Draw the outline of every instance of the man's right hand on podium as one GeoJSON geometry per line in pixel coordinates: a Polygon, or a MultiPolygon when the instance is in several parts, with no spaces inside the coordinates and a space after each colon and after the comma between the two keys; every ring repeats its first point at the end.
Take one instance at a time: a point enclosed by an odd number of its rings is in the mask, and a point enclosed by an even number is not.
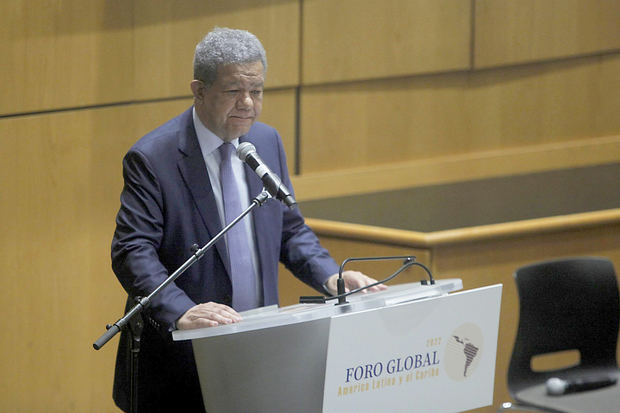
{"type": "Polygon", "coordinates": [[[191,308],[182,316],[177,320],[176,325],[177,329],[181,330],[201,328],[235,323],[241,321],[242,317],[231,307],[221,304],[213,302],[208,302],[206,303],[199,304],[191,308]]]}
{"type": "MultiPolygon", "coordinates": [[[[375,283],[377,280],[357,271],[348,270],[343,272],[342,276],[345,282],[345,290],[346,292],[375,283]]],[[[337,295],[337,281],[339,277],[338,272],[329,278],[325,286],[331,295],[337,295]]],[[[388,287],[382,283],[378,285],[362,291],[362,293],[374,292],[386,290],[388,287]]]]}

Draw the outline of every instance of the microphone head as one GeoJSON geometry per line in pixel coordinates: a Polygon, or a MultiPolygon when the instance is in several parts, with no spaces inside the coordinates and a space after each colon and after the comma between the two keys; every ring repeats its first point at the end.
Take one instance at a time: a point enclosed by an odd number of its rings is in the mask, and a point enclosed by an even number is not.
{"type": "Polygon", "coordinates": [[[245,162],[246,159],[249,154],[253,152],[256,152],[256,149],[254,145],[248,142],[243,142],[238,145],[236,152],[237,156],[243,161],[245,162]]]}
{"type": "Polygon", "coordinates": [[[560,395],[564,394],[567,388],[567,383],[566,381],[556,377],[551,377],[546,382],[546,390],[549,395],[560,395]]]}

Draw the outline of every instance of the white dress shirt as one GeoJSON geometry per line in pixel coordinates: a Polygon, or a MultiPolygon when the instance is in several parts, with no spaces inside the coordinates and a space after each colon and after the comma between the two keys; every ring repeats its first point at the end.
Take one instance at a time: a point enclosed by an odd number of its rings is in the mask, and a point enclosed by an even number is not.
{"type": "MultiPolygon", "coordinates": [[[[218,148],[225,142],[208,129],[200,120],[194,107],[193,112],[193,119],[196,132],[203,157],[206,164],[211,185],[215,198],[222,228],[225,226],[225,215],[219,174],[221,158],[218,148]]],[[[249,243],[253,265],[256,272],[253,276],[256,277],[257,296],[262,304],[263,301],[262,281],[260,275],[260,270],[254,234],[252,214],[248,214],[236,225],[242,225],[247,236],[249,243]]],[[[250,195],[255,196],[259,194],[250,194],[246,180],[243,162],[238,157],[232,156],[232,167],[239,194],[242,209],[244,210],[250,206],[250,195]]],[[[239,144],[238,138],[231,142],[236,148],[239,144]]],[[[235,256],[229,258],[233,260],[235,256]]]]}

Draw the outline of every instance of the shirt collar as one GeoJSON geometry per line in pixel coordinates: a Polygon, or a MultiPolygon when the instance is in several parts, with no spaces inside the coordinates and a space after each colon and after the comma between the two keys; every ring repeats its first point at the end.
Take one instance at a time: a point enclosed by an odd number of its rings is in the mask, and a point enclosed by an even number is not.
{"type": "MultiPolygon", "coordinates": [[[[202,151],[205,156],[210,154],[218,149],[224,142],[224,141],[207,128],[202,122],[198,116],[195,107],[193,107],[192,110],[193,121],[198,140],[202,151]]],[[[237,148],[239,142],[239,138],[235,138],[231,143],[237,148]]]]}

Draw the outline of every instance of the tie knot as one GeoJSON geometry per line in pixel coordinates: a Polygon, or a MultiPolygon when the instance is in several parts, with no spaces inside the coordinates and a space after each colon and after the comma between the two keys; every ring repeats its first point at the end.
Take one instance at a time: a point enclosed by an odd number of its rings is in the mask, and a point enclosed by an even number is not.
{"type": "Polygon", "coordinates": [[[229,142],[224,142],[219,148],[220,154],[223,160],[226,159],[230,159],[232,154],[233,153],[235,149],[233,144],[229,142]]]}

